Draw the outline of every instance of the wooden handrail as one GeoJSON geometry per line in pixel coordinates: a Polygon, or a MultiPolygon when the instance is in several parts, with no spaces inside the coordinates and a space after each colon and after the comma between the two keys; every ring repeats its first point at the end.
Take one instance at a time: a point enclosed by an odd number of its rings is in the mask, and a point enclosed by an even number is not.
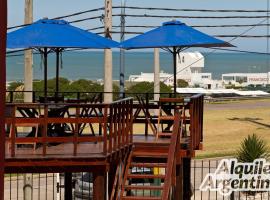
{"type": "Polygon", "coordinates": [[[180,110],[176,110],[175,113],[175,117],[174,121],[173,132],[171,137],[169,149],[168,153],[167,164],[167,170],[166,172],[164,185],[163,187],[162,200],[166,200],[169,198],[170,190],[171,187],[174,179],[172,178],[173,176],[173,172],[176,167],[177,161],[179,161],[180,160],[179,155],[180,145],[180,141],[182,134],[183,128],[183,117],[180,116],[183,114],[183,110],[179,111],[180,110]]]}
{"type": "Polygon", "coordinates": [[[203,111],[204,95],[202,94],[198,95],[192,96],[190,100],[190,110],[189,108],[190,116],[190,148],[192,151],[195,150],[199,149],[200,145],[203,140],[203,111]]]}

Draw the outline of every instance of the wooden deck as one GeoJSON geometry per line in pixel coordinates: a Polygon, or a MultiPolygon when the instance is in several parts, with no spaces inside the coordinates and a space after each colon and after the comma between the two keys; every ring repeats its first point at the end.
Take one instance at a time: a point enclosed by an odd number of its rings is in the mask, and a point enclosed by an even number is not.
{"type": "MultiPolygon", "coordinates": [[[[30,171],[43,172],[44,170],[48,170],[52,172],[56,172],[60,170],[67,171],[67,169],[72,167],[75,172],[77,167],[80,172],[82,166],[88,166],[88,171],[91,167],[91,171],[98,166],[106,168],[112,160],[117,159],[117,156],[113,156],[120,152],[116,152],[108,153],[104,154],[104,142],[84,142],[77,144],[77,151],[76,155],[73,154],[74,144],[72,143],[68,143],[49,145],[47,146],[46,155],[43,155],[43,150],[42,146],[37,145],[36,149],[33,149],[32,145],[29,144],[25,145],[18,145],[15,149],[15,156],[13,157],[11,153],[10,149],[6,143],[5,160],[5,168],[8,173],[17,171],[23,172],[30,171]]],[[[165,148],[167,149],[170,143],[170,138],[156,138],[154,135],[146,136],[143,134],[137,134],[133,136],[133,144],[135,148],[145,148],[154,146],[158,149],[159,148],[165,148]]],[[[187,146],[189,142],[188,139],[182,140],[182,146],[187,146]]],[[[122,147],[122,151],[128,150],[131,146],[122,147]]],[[[187,155],[186,150],[183,149],[181,152],[182,155],[187,155]]]]}
{"type": "MultiPolygon", "coordinates": [[[[104,171],[108,170],[112,162],[117,162],[133,148],[137,151],[146,151],[155,146],[157,152],[167,153],[170,143],[170,139],[162,136],[158,137],[155,118],[151,116],[152,112],[149,112],[147,105],[141,102],[142,107],[133,107],[133,103],[132,99],[129,98],[109,104],[59,104],[56,111],[55,104],[10,104],[7,111],[6,121],[6,125],[10,127],[6,138],[5,151],[5,170],[7,173],[32,172],[58,172],[99,170],[104,168],[104,171]],[[21,128],[28,124],[26,128],[32,127],[32,132],[37,134],[26,137],[17,136],[17,127],[21,128]],[[142,134],[133,133],[133,124],[144,124],[145,129],[142,134]],[[86,125],[91,130],[90,134],[84,135],[86,125]],[[67,135],[64,129],[64,125],[70,126],[70,129],[67,135]],[[149,135],[147,127],[151,127],[153,133],[149,135]],[[36,148],[32,147],[32,143],[36,144],[36,148]],[[29,145],[28,149],[25,145],[29,145]]],[[[184,122],[183,126],[186,131],[185,134],[181,139],[181,150],[178,151],[180,157],[190,157],[194,156],[194,151],[200,149],[202,140],[202,111],[203,100],[202,96],[195,96],[185,106],[185,111],[187,118],[184,117],[184,122]]]]}

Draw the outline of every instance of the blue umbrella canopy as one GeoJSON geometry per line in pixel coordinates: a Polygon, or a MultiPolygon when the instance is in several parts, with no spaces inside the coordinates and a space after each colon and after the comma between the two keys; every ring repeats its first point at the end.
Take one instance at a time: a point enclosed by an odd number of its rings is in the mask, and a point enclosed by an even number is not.
{"type": "Polygon", "coordinates": [[[49,52],[56,52],[56,94],[58,94],[59,88],[59,56],[60,52],[67,48],[77,48],[100,49],[104,49],[118,47],[119,43],[109,39],[100,36],[70,25],[67,21],[61,20],[57,20],[43,19],[19,29],[14,31],[7,34],[7,48],[12,49],[16,49],[21,48],[26,49],[31,48],[38,49],[44,56],[44,96],[46,102],[47,94],[47,56],[49,52]]]}
{"type": "Polygon", "coordinates": [[[127,40],[121,43],[119,47],[126,49],[152,48],[161,48],[176,47],[180,48],[193,47],[229,47],[234,46],[228,43],[221,40],[215,38],[199,31],[179,21],[171,21],[165,22],[162,26],[135,37],[127,40]]]}
{"type": "Polygon", "coordinates": [[[32,24],[19,29],[14,31],[7,34],[7,48],[69,48],[81,48],[102,49],[118,47],[119,43],[98,35],[81,29],[71,25],[66,21],[62,20],[58,20],[42,19],[32,24]]]}
{"type": "Polygon", "coordinates": [[[170,21],[162,24],[162,26],[154,29],[145,33],[132,38],[120,43],[120,48],[127,49],[131,49],[154,48],[162,48],[166,49],[173,54],[174,70],[174,92],[176,95],[176,57],[178,53],[184,49],[191,47],[207,47],[205,48],[214,47],[234,47],[227,42],[220,40],[201,32],[179,21],[170,21]]]}

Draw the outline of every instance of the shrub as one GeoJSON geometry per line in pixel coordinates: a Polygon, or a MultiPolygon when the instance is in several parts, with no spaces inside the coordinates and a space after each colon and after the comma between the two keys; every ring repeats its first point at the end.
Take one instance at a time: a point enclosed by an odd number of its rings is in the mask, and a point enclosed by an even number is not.
{"type": "Polygon", "coordinates": [[[237,152],[237,158],[239,162],[253,162],[255,159],[262,158],[268,159],[269,155],[269,153],[268,148],[266,142],[255,134],[251,135],[248,135],[248,137],[244,139],[244,140],[241,144],[241,146],[237,152]]]}
{"type": "Polygon", "coordinates": [[[177,82],[177,87],[184,88],[188,87],[189,86],[188,82],[182,79],[178,79],[177,82]]]}

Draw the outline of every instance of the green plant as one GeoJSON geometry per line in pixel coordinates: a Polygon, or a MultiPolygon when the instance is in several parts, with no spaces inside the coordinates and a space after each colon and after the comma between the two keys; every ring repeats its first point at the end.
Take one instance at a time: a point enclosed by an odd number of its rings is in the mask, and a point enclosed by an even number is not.
{"type": "Polygon", "coordinates": [[[255,134],[251,135],[247,135],[249,136],[243,140],[245,141],[242,142],[240,147],[238,151],[237,152],[237,158],[239,162],[253,162],[255,159],[262,158],[268,159],[269,157],[269,151],[266,142],[255,134]]]}
{"type": "Polygon", "coordinates": [[[188,82],[182,79],[178,79],[177,82],[177,87],[184,88],[188,87],[189,86],[188,82]]]}

